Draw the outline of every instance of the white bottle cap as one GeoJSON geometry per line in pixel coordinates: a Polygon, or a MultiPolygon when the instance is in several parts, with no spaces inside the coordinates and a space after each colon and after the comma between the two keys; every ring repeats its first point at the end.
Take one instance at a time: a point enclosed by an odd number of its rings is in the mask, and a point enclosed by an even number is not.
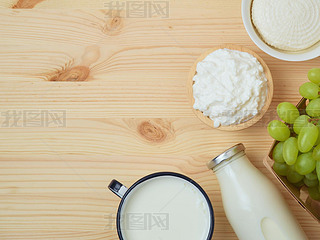
{"type": "Polygon", "coordinates": [[[241,143],[239,143],[228,149],[222,153],[220,154],[209,162],[208,163],[207,165],[209,169],[213,169],[214,168],[218,165],[222,163],[224,161],[229,160],[235,155],[240,152],[245,150],[245,146],[241,143]]]}

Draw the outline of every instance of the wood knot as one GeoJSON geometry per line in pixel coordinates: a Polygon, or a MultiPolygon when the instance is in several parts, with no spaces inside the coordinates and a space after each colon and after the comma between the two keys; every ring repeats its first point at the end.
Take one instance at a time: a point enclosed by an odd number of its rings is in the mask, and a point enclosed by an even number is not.
{"type": "Polygon", "coordinates": [[[54,76],[49,79],[49,81],[84,81],[88,78],[90,71],[90,69],[86,66],[76,66],[74,67],[55,74],[54,76]]]}
{"type": "Polygon", "coordinates": [[[164,141],[168,139],[172,136],[171,128],[171,124],[160,119],[156,119],[154,120],[150,120],[141,122],[138,126],[138,132],[140,136],[141,136],[145,139],[151,142],[159,143],[164,141]]]}
{"type": "Polygon", "coordinates": [[[103,32],[109,35],[116,35],[120,33],[120,30],[122,26],[123,22],[122,18],[119,16],[114,16],[110,18],[109,18],[103,29],[103,32]]]}
{"type": "Polygon", "coordinates": [[[12,6],[12,9],[29,9],[33,8],[39,3],[45,0],[18,0],[18,2],[12,6]]]}

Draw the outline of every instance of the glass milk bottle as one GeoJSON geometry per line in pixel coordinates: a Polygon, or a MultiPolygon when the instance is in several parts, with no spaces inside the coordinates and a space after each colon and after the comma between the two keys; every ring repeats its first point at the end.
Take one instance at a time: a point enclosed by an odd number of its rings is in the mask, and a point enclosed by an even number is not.
{"type": "Polygon", "coordinates": [[[245,148],[243,144],[237,144],[218,156],[208,163],[208,167],[214,171],[216,175],[220,185],[224,209],[227,217],[235,232],[240,240],[306,240],[308,239],[291,212],[281,194],[274,184],[256,168],[252,165],[245,153],[245,148]]]}

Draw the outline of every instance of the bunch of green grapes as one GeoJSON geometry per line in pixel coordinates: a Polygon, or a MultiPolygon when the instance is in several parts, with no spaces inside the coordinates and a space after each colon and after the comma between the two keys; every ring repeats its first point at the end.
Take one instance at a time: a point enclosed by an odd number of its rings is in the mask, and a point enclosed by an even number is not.
{"type": "Polygon", "coordinates": [[[268,125],[268,131],[271,137],[278,141],[273,150],[272,156],[274,161],[273,168],[278,175],[286,177],[288,181],[298,187],[307,186],[310,197],[315,200],[320,200],[320,112],[320,68],[313,68],[308,73],[308,78],[310,81],[301,85],[299,91],[302,97],[310,100],[304,112],[301,116],[299,110],[292,104],[288,102],[282,102],[277,107],[277,114],[284,122],[277,120],[271,121],[268,125]]]}

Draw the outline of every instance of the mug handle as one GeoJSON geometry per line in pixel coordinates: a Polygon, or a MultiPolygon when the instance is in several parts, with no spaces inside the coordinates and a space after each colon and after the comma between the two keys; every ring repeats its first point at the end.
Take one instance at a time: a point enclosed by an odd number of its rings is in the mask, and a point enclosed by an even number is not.
{"type": "Polygon", "coordinates": [[[128,188],[116,180],[114,178],[110,183],[108,187],[109,189],[110,190],[119,197],[122,198],[123,198],[124,195],[128,189],[128,188]]]}

